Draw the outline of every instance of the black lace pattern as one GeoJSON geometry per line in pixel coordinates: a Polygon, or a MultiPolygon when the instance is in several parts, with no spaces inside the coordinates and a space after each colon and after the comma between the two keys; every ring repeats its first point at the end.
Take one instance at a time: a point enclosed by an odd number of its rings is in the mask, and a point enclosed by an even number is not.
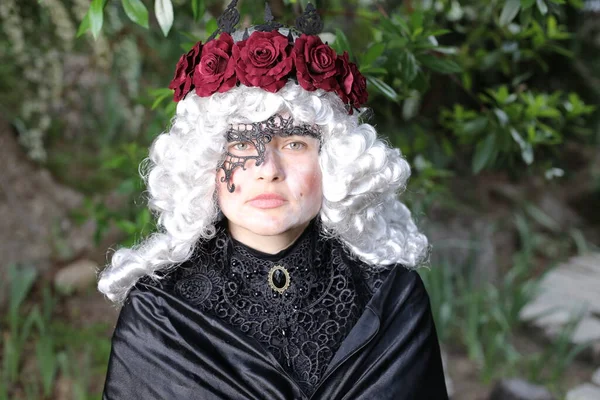
{"type": "Polygon", "coordinates": [[[357,321],[375,290],[381,285],[388,272],[376,273],[370,272],[356,262],[349,262],[339,241],[320,237],[317,224],[315,220],[292,247],[275,256],[258,253],[231,239],[223,227],[216,237],[207,244],[211,252],[196,255],[189,261],[178,268],[168,279],[174,293],[192,305],[219,318],[259,341],[277,360],[284,369],[300,386],[307,395],[312,393],[340,345],[357,321]],[[289,272],[290,286],[282,295],[268,285],[268,272],[275,265],[283,266],[289,272]]]}
{"type": "Polygon", "coordinates": [[[266,145],[271,142],[273,136],[287,137],[294,136],[308,136],[320,140],[321,134],[319,130],[307,124],[296,125],[292,116],[286,117],[276,114],[264,121],[245,124],[239,124],[234,127],[230,127],[226,133],[227,143],[233,143],[238,142],[249,146],[253,150],[251,155],[236,155],[226,150],[223,158],[218,164],[217,169],[223,169],[224,173],[220,180],[227,183],[228,190],[232,193],[235,191],[235,186],[231,181],[232,175],[234,170],[239,167],[245,170],[247,161],[254,160],[256,166],[260,166],[264,161],[265,157],[266,145]]]}

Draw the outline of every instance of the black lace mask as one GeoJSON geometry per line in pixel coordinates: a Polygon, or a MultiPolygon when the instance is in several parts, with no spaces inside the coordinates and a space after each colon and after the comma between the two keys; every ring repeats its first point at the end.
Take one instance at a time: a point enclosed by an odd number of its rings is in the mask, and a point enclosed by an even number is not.
{"type": "Polygon", "coordinates": [[[226,150],[222,161],[218,164],[217,169],[223,169],[225,175],[221,178],[221,182],[226,182],[229,192],[235,192],[235,185],[231,182],[232,174],[236,167],[241,167],[245,170],[245,165],[248,160],[255,160],[255,165],[260,166],[264,161],[266,146],[272,139],[276,135],[281,137],[300,136],[309,136],[320,140],[321,134],[319,131],[307,124],[295,125],[292,117],[284,117],[277,114],[264,121],[247,124],[241,124],[235,127],[230,128],[226,133],[227,143],[241,143],[250,146],[252,150],[250,155],[242,156],[235,155],[226,150]]]}

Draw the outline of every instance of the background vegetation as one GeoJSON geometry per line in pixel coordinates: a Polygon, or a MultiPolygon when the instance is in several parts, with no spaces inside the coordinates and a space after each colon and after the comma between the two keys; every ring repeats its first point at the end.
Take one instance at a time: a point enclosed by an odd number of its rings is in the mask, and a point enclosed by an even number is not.
{"type": "MultiPolygon", "coordinates": [[[[589,203],[600,198],[599,121],[600,77],[595,73],[600,60],[597,41],[597,14],[586,11],[583,0],[381,0],[319,0],[316,4],[325,23],[325,35],[338,51],[347,50],[369,80],[369,112],[363,116],[400,149],[415,169],[404,199],[417,217],[454,216],[475,210],[480,217],[498,211],[478,197],[480,188],[491,181],[507,183],[521,191],[558,191],[585,175],[580,187],[589,203]]],[[[221,0],[75,0],[3,0],[0,6],[0,115],[11,123],[29,157],[63,182],[89,196],[75,219],[96,219],[98,243],[112,225],[122,231],[122,245],[131,245],[153,229],[152,217],[143,205],[143,189],[137,169],[154,137],[166,128],[175,109],[168,86],[179,56],[199,40],[204,40],[216,29],[216,18],[227,5],[221,0]],[[106,197],[117,192],[122,199],[118,207],[107,207],[106,197]]],[[[513,253],[498,262],[495,280],[479,282],[476,257],[456,266],[435,258],[430,271],[421,271],[429,290],[441,341],[469,356],[484,386],[501,377],[525,374],[530,380],[545,384],[558,394],[565,393],[561,377],[579,351],[565,339],[537,352],[522,352],[513,340],[520,327],[519,312],[533,294],[541,271],[570,255],[597,248],[586,226],[562,226],[526,196],[506,206],[507,226],[517,234],[513,253]]],[[[69,321],[53,318],[53,304],[64,300],[43,282],[34,285],[36,270],[13,265],[9,302],[1,322],[0,398],[56,398],[60,376],[67,376],[73,398],[98,398],[110,346],[102,327],[72,328],[69,321]]],[[[307,2],[278,0],[269,2],[277,20],[291,24],[307,2]]],[[[239,3],[244,25],[262,21],[262,2],[246,0],[239,3]]],[[[600,221],[590,217],[586,222],[597,228],[600,221]]],[[[588,206],[577,202],[584,213],[588,206]]]]}

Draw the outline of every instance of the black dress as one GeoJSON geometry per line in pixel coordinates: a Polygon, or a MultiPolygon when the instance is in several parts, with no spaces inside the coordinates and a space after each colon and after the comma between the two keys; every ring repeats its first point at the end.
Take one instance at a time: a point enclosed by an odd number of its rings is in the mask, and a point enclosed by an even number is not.
{"type": "Polygon", "coordinates": [[[192,257],[157,283],[143,278],[130,293],[120,315],[112,340],[112,348],[103,399],[327,399],[447,399],[439,348],[426,291],[418,274],[399,265],[381,272],[374,272],[365,264],[349,257],[340,241],[322,236],[318,220],[314,220],[293,245],[275,255],[258,252],[232,239],[221,224],[215,238],[200,246],[192,257]]]}

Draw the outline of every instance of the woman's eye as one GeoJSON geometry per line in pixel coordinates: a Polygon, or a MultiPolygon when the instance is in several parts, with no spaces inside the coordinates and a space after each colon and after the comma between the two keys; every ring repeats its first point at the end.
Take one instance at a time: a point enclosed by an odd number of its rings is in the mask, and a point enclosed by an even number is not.
{"type": "Polygon", "coordinates": [[[301,142],[291,142],[286,145],[286,147],[288,147],[292,150],[300,150],[306,147],[306,144],[305,144],[301,142]]]}
{"type": "Polygon", "coordinates": [[[244,151],[249,149],[249,143],[239,142],[231,145],[231,148],[234,150],[240,151],[244,151]]]}

